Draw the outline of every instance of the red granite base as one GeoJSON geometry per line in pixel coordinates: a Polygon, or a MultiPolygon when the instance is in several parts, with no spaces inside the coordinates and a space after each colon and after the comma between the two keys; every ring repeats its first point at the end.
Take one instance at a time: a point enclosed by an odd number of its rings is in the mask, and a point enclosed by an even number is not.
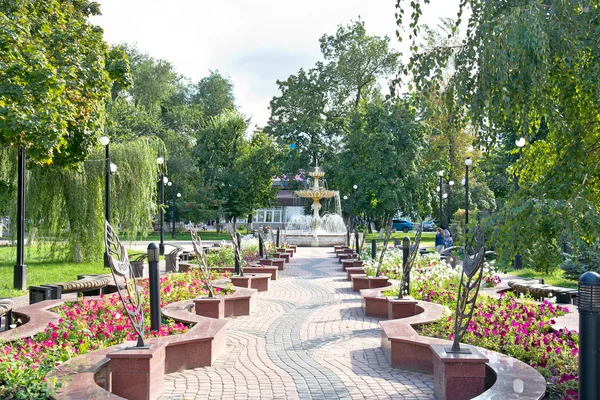
{"type": "Polygon", "coordinates": [[[271,260],[271,265],[274,266],[278,267],[278,271],[279,269],[280,271],[285,269],[285,260],[276,258],[271,260]]]}
{"type": "Polygon", "coordinates": [[[237,287],[251,288],[256,289],[260,292],[264,291],[268,291],[271,275],[270,273],[264,274],[253,274],[245,273],[244,276],[233,276],[230,278],[233,285],[237,287]]]}
{"type": "Polygon", "coordinates": [[[474,348],[470,348],[471,354],[465,354],[447,353],[445,349],[451,346],[430,344],[433,353],[434,381],[434,392],[439,400],[467,400],[476,397],[485,391],[486,364],[489,360],[474,348]]]}
{"type": "Polygon", "coordinates": [[[347,276],[347,280],[350,281],[352,280],[352,276],[355,275],[364,275],[365,273],[363,268],[361,267],[348,267],[346,270],[347,276]]]}
{"type": "Polygon", "coordinates": [[[274,254],[275,259],[276,258],[280,258],[285,260],[285,262],[289,262],[290,260],[290,254],[286,252],[278,252],[274,254]]]}
{"type": "Polygon", "coordinates": [[[388,319],[392,320],[395,319],[411,317],[417,315],[417,308],[416,310],[417,301],[406,295],[404,299],[389,299],[388,304],[388,319]]]}
{"type": "Polygon", "coordinates": [[[196,315],[212,318],[219,319],[223,319],[225,306],[224,300],[222,296],[216,296],[211,298],[209,297],[204,297],[193,300],[196,315]]]}
{"type": "Polygon", "coordinates": [[[272,265],[273,266],[255,267],[245,267],[243,270],[245,275],[246,273],[250,274],[271,274],[271,279],[272,281],[277,280],[277,272],[279,268],[278,266],[272,265]]]}
{"type": "Polygon", "coordinates": [[[352,287],[353,291],[361,291],[359,290],[378,288],[390,286],[389,279],[386,277],[368,277],[365,275],[359,274],[351,275],[352,287]]]}

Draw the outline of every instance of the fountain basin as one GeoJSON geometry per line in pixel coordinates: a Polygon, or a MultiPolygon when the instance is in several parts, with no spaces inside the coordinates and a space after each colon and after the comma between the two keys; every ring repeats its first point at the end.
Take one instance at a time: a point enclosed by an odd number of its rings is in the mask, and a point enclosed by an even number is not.
{"type": "Polygon", "coordinates": [[[316,235],[309,233],[304,233],[300,232],[296,233],[292,232],[286,232],[285,239],[286,243],[298,246],[299,247],[332,247],[336,245],[344,245],[346,240],[346,234],[341,233],[339,234],[320,234],[316,235]]]}

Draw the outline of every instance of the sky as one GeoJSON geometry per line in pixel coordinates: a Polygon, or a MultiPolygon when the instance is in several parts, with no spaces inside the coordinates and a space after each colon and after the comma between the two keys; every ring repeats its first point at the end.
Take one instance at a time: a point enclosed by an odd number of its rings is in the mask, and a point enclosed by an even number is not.
{"type": "MultiPolygon", "coordinates": [[[[133,44],[154,58],[167,60],[173,64],[179,73],[195,81],[207,76],[212,69],[230,77],[234,85],[234,94],[240,112],[252,118],[252,124],[266,125],[270,113],[268,108],[270,100],[279,94],[276,80],[284,80],[302,68],[309,68],[322,59],[319,47],[319,38],[324,34],[334,34],[339,24],[345,25],[359,17],[364,21],[368,35],[389,36],[393,47],[408,56],[408,42],[399,43],[395,36],[395,0],[307,0],[301,1],[278,0],[98,0],[103,15],[92,18],[92,22],[103,28],[105,40],[110,44],[126,43],[133,44]]],[[[432,26],[436,25],[440,17],[455,18],[459,0],[432,0],[424,9],[422,21],[432,26]]],[[[410,9],[404,15],[410,17],[410,9]]]]}

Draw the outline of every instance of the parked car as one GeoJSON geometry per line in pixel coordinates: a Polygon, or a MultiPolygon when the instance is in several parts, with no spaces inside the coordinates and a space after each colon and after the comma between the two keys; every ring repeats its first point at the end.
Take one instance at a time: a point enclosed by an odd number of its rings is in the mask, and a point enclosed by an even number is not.
{"type": "Polygon", "coordinates": [[[430,220],[428,220],[423,222],[423,231],[429,232],[434,231],[435,231],[436,227],[437,226],[436,221],[430,220]]]}
{"type": "Polygon", "coordinates": [[[392,228],[398,231],[409,232],[407,231],[413,230],[413,226],[412,223],[406,220],[394,219],[392,222],[392,228]]]}

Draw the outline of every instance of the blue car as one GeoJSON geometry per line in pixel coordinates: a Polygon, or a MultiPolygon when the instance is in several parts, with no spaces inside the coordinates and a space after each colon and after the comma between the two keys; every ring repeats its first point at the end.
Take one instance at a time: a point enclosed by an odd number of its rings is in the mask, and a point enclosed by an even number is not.
{"type": "Polygon", "coordinates": [[[409,231],[414,229],[412,223],[406,220],[394,219],[392,222],[392,228],[396,230],[397,231],[409,232],[409,231]]]}

